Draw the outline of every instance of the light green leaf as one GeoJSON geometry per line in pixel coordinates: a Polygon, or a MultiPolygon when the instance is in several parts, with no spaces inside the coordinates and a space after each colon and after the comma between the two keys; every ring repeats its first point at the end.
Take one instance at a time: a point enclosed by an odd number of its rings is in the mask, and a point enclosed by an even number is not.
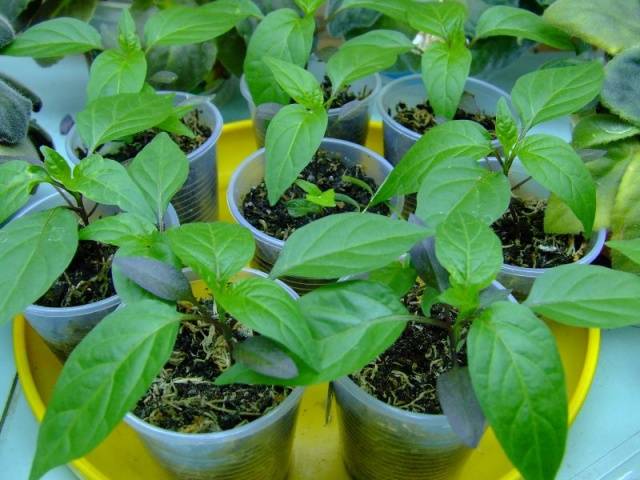
{"type": "Polygon", "coordinates": [[[47,174],[42,168],[23,161],[15,160],[11,160],[4,163],[0,164],[0,223],[3,222],[19,209],[24,206],[31,196],[35,187],[41,183],[47,181],[47,174]]]}
{"type": "Polygon", "coordinates": [[[40,150],[44,157],[45,168],[50,177],[51,177],[64,185],[68,184],[71,177],[71,168],[64,158],[56,151],[46,146],[42,146],[40,150]]]}
{"type": "Polygon", "coordinates": [[[441,159],[456,157],[467,157],[475,159],[479,159],[491,152],[491,142],[489,134],[482,126],[475,122],[464,120],[455,120],[438,125],[425,133],[409,150],[388,176],[380,187],[371,201],[372,205],[385,201],[396,195],[418,192],[427,174],[434,164],[441,159]]]}
{"type": "Polygon", "coordinates": [[[281,108],[271,121],[267,130],[265,142],[265,154],[266,158],[265,181],[268,192],[268,198],[271,205],[275,205],[282,195],[292,184],[303,169],[309,164],[320,145],[325,134],[328,121],[327,112],[323,109],[318,109],[311,111],[300,105],[294,104],[281,108]]]}
{"type": "Polygon", "coordinates": [[[410,51],[413,47],[412,42],[402,33],[390,30],[374,30],[350,39],[341,46],[336,53],[332,55],[327,64],[326,74],[330,78],[334,94],[345,86],[359,79],[373,74],[390,67],[396,63],[398,55],[410,51]]]}
{"type": "Polygon", "coordinates": [[[391,289],[399,298],[403,297],[413,286],[417,278],[417,270],[407,261],[394,261],[386,266],[370,272],[368,276],[369,280],[385,285],[391,289]]]}
{"type": "Polygon", "coordinates": [[[295,0],[295,2],[303,11],[306,15],[310,15],[314,13],[324,2],[324,0],[295,0]]]}
{"type": "Polygon", "coordinates": [[[274,80],[271,70],[264,61],[264,57],[271,57],[292,63],[300,67],[304,67],[308,60],[312,45],[315,26],[315,22],[312,16],[300,18],[296,12],[287,8],[282,8],[269,13],[260,23],[254,32],[248,45],[244,66],[244,73],[255,105],[272,102],[283,104],[288,104],[289,97],[274,80]]]}
{"type": "Polygon", "coordinates": [[[307,108],[312,109],[319,109],[323,108],[324,99],[323,93],[317,80],[312,74],[303,68],[291,63],[287,62],[271,57],[265,57],[264,61],[270,69],[276,81],[284,91],[298,103],[307,108]]]}
{"type": "Polygon", "coordinates": [[[537,278],[525,303],[530,308],[537,313],[560,323],[579,327],[614,328],[638,324],[640,308],[640,277],[631,273],[616,271],[603,267],[591,265],[572,264],[554,268],[537,278]]]}
{"type": "Polygon", "coordinates": [[[37,479],[53,467],[65,464],[93,450],[116,426],[144,393],[169,357],[173,349],[181,317],[174,307],[157,301],[146,300],[135,304],[127,305],[104,318],[85,338],[76,348],[66,362],[58,379],[39,432],[37,450],[30,478],[37,479]]]}
{"type": "Polygon", "coordinates": [[[497,105],[496,124],[495,133],[504,151],[505,156],[509,157],[512,153],[512,150],[517,142],[519,134],[516,121],[513,117],[511,111],[508,106],[505,98],[501,97],[498,101],[497,105]]]}
{"type": "Polygon", "coordinates": [[[506,35],[528,39],[548,45],[559,49],[570,50],[574,49],[574,45],[571,41],[570,36],[548,23],[541,17],[528,10],[504,5],[497,5],[485,10],[480,17],[476,25],[476,38],[483,38],[506,35]]]}
{"type": "Polygon", "coordinates": [[[90,225],[85,227],[80,230],[79,235],[80,240],[91,240],[103,243],[117,246],[121,246],[142,237],[149,235],[157,229],[154,224],[145,218],[134,213],[122,213],[115,215],[106,217],[93,221],[90,225]]]}
{"type": "Polygon", "coordinates": [[[410,8],[414,6],[413,0],[344,0],[336,13],[346,9],[355,8],[364,8],[374,10],[392,18],[405,24],[409,23],[409,17],[408,13],[414,10],[410,8]]]}
{"type": "Polygon", "coordinates": [[[457,34],[462,28],[465,22],[467,15],[467,8],[463,3],[453,0],[442,2],[438,2],[416,3],[408,10],[407,14],[408,22],[411,27],[419,31],[426,32],[444,39],[450,39],[453,34],[457,34]]]}
{"type": "Polygon", "coordinates": [[[417,241],[429,235],[430,231],[407,222],[369,213],[343,213],[325,217],[296,230],[288,239],[271,273],[273,277],[292,275],[310,278],[331,279],[376,269],[386,265],[408,251],[417,241]]]}
{"type": "Polygon", "coordinates": [[[472,324],[467,341],[470,373],[474,390],[484,413],[493,429],[506,455],[527,480],[546,480],[554,478],[562,460],[565,448],[568,418],[566,389],[563,368],[554,338],[549,328],[526,308],[520,305],[508,302],[497,302],[488,307],[472,324]]]}
{"type": "Polygon", "coordinates": [[[476,292],[490,285],[495,279],[503,264],[502,246],[500,240],[489,226],[469,214],[455,213],[437,227],[436,234],[436,255],[438,260],[449,273],[449,280],[453,286],[459,286],[476,292]]]}
{"type": "Polygon", "coordinates": [[[41,297],[64,271],[71,261],[76,251],[78,239],[77,230],[77,218],[73,212],[63,208],[57,208],[30,214],[13,221],[0,230],[0,266],[0,324],[5,323],[41,297]]]}
{"type": "Polygon", "coordinates": [[[613,55],[640,43],[640,9],[636,1],[622,0],[556,0],[544,13],[545,20],[568,33],[602,49],[613,55]]]}
{"type": "Polygon", "coordinates": [[[290,294],[274,281],[261,278],[249,278],[233,284],[222,295],[218,295],[217,300],[222,304],[226,311],[242,324],[284,346],[301,359],[310,367],[317,367],[318,355],[308,325],[297,303],[290,294]]]}
{"type": "Polygon", "coordinates": [[[640,238],[637,238],[629,240],[610,240],[605,244],[612,249],[617,251],[627,257],[636,264],[640,265],[640,238]]]}
{"type": "Polygon", "coordinates": [[[461,158],[453,158],[436,163],[426,176],[418,194],[416,215],[431,227],[435,228],[449,216],[454,213],[468,213],[488,225],[498,219],[506,210],[510,202],[511,194],[509,180],[500,172],[493,172],[479,165],[476,160],[461,158]]]}
{"type": "Polygon", "coordinates": [[[172,197],[180,190],[189,175],[189,163],[186,156],[178,146],[171,139],[168,134],[161,132],[139,152],[127,168],[129,175],[139,188],[155,213],[157,223],[160,224],[172,197]]]}
{"type": "Polygon", "coordinates": [[[140,39],[137,34],[135,22],[130,12],[130,8],[123,8],[122,13],[118,22],[118,44],[122,52],[137,51],[141,49],[140,39]]]}
{"type": "Polygon", "coordinates": [[[98,98],[88,104],[83,111],[77,115],[77,126],[79,134],[88,147],[91,153],[97,147],[109,141],[114,140],[146,130],[159,124],[171,114],[173,107],[172,95],[159,95],[154,93],[147,92],[143,93],[127,93],[106,97],[98,98]]]}
{"type": "Polygon", "coordinates": [[[472,58],[470,50],[466,47],[462,37],[461,41],[456,41],[449,45],[442,42],[432,43],[422,55],[422,76],[429,99],[435,113],[448,119],[453,118],[461,99],[469,72],[472,58]]]}
{"type": "Polygon", "coordinates": [[[572,113],[584,106],[596,97],[600,91],[604,81],[604,71],[602,65],[597,62],[589,62],[581,65],[540,70],[524,75],[517,80],[511,92],[512,101],[520,115],[524,128],[528,129],[539,123],[572,113]]]}
{"type": "Polygon", "coordinates": [[[95,49],[102,49],[101,37],[99,33],[87,23],[73,18],[54,18],[37,24],[16,36],[13,42],[1,52],[5,55],[20,56],[26,56],[34,58],[50,58],[82,53],[95,49]]]}
{"type": "Polygon", "coordinates": [[[596,147],[610,143],[640,134],[640,128],[632,125],[614,115],[608,114],[591,114],[580,119],[574,128],[572,142],[575,148],[579,149],[596,147]]]}
{"type": "Polygon", "coordinates": [[[591,233],[595,216],[596,200],[596,193],[595,184],[588,170],[582,160],[567,143],[557,137],[543,134],[534,134],[526,137],[518,151],[519,157],[528,173],[538,182],[555,194],[567,204],[581,222],[586,233],[591,233]]]}
{"type": "Polygon", "coordinates": [[[125,93],[136,93],[140,92],[145,81],[147,70],[146,58],[142,51],[132,49],[127,51],[109,50],[103,52],[95,59],[91,65],[89,80],[87,87],[88,101],[103,97],[125,93]]]}
{"type": "Polygon", "coordinates": [[[220,291],[222,287],[229,279],[233,275],[240,271],[253,257],[255,245],[252,235],[248,230],[236,224],[229,224],[221,222],[213,223],[192,223],[168,230],[166,234],[171,248],[184,264],[194,270],[207,284],[215,293],[220,291]]]}
{"type": "MultiPolygon", "coordinates": [[[[606,106],[614,113],[640,127],[640,47],[626,50],[608,62],[605,68],[605,79],[601,94],[601,101],[606,106]]],[[[638,8],[640,11],[640,4],[638,8]]]]}
{"type": "Polygon", "coordinates": [[[124,166],[115,161],[106,159],[94,153],[80,162],[73,170],[73,176],[67,187],[71,190],[80,193],[87,198],[99,204],[116,205],[124,211],[138,214],[149,220],[155,221],[156,217],[140,189],[132,180],[124,166]]]}
{"type": "Polygon", "coordinates": [[[635,238],[640,236],[640,191],[638,187],[640,180],[640,149],[637,142],[630,142],[626,145],[621,145],[617,152],[610,148],[609,155],[619,166],[615,173],[620,175],[611,212],[610,226],[615,240],[635,238]]]}

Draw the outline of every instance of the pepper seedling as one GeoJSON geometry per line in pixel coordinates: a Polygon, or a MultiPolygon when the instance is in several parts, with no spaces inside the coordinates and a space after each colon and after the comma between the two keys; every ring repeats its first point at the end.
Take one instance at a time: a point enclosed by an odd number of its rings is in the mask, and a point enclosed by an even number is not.
{"type": "MultiPolygon", "coordinates": [[[[336,207],[337,202],[341,202],[350,204],[359,212],[362,207],[356,200],[345,194],[336,193],[334,189],[330,189],[323,191],[316,185],[302,179],[298,179],[293,183],[303,190],[306,194],[304,198],[298,199],[290,199],[286,204],[288,213],[293,217],[301,217],[307,215],[320,213],[326,208],[331,208],[336,207]]],[[[365,185],[368,192],[372,194],[372,190],[370,186],[359,179],[345,175],[341,179],[360,186],[365,185]]]]}

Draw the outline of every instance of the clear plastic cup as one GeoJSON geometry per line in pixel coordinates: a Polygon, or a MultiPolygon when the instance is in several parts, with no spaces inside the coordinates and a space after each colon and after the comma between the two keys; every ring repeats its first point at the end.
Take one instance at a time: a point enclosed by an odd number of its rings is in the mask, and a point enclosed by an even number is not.
{"type": "MultiPolygon", "coordinates": [[[[237,168],[231,178],[227,192],[227,202],[231,214],[238,223],[251,231],[256,241],[255,263],[262,270],[269,272],[276,261],[284,245],[284,241],[271,237],[249,223],[242,213],[242,203],[249,190],[263,181],[265,165],[265,149],[261,148],[245,159],[237,168]]],[[[368,148],[342,140],[330,138],[324,138],[319,148],[341,154],[348,165],[361,164],[366,175],[374,179],[377,184],[381,185],[392,169],[391,165],[382,157],[368,148]]],[[[327,283],[327,281],[302,278],[298,277],[285,277],[283,280],[300,292],[305,292],[327,283]]],[[[403,197],[392,198],[392,205],[395,211],[402,209],[403,197]]]]}
{"type": "MultiPolygon", "coordinates": [[[[200,119],[212,130],[211,136],[199,147],[187,155],[189,162],[189,172],[188,177],[183,186],[172,199],[172,203],[178,214],[181,223],[214,221],[218,219],[218,206],[217,191],[218,187],[217,170],[217,156],[216,145],[222,131],[223,119],[218,109],[210,102],[206,102],[196,107],[200,115],[200,119]]],[[[84,144],[75,126],[74,126],[68,135],[66,142],[66,150],[69,161],[73,164],[77,164],[81,161],[75,153],[78,148],[84,148],[84,144]]],[[[174,103],[178,103],[188,99],[191,95],[181,92],[160,92],[161,93],[175,93],[174,103]]]]}
{"type": "MultiPolygon", "coordinates": [[[[287,477],[290,460],[298,409],[304,388],[295,388],[282,403],[261,417],[246,424],[226,431],[198,434],[180,433],[160,428],[147,423],[131,413],[126,415],[125,422],[136,431],[155,458],[178,479],[201,480],[215,479],[226,480],[281,480],[287,477]]],[[[240,276],[247,277],[251,276],[268,277],[262,272],[245,268],[240,276]]],[[[297,298],[296,293],[282,283],[278,282],[293,298],[297,298]]],[[[197,278],[191,273],[187,275],[192,280],[197,278]]]]}
{"type": "MultiPolygon", "coordinates": [[[[73,349],[89,332],[104,317],[116,309],[120,303],[120,299],[116,294],[100,301],[73,307],[49,307],[32,304],[25,309],[24,316],[29,323],[42,338],[52,351],[62,360],[66,359],[73,349]]],[[[31,204],[17,215],[15,219],[37,212],[42,211],[66,204],[62,196],[56,192],[31,204]]],[[[178,217],[173,207],[169,206],[165,219],[165,226],[175,226],[179,225],[178,217]]],[[[94,213],[93,217],[112,215],[118,211],[116,207],[106,206],[99,206],[94,213]]]]}
{"type": "MultiPolygon", "coordinates": [[[[365,99],[345,105],[341,108],[333,108],[328,111],[328,124],[326,137],[341,139],[362,145],[365,143],[368,131],[370,116],[370,104],[380,91],[381,81],[378,73],[356,81],[351,85],[351,90],[356,93],[366,87],[370,93],[365,99]]],[[[240,83],[240,90],[249,107],[253,121],[254,133],[258,147],[263,147],[267,128],[271,120],[282,106],[277,104],[267,104],[257,108],[254,103],[245,78],[243,74],[240,83]]],[[[309,69],[320,82],[324,76],[325,64],[320,62],[310,62],[309,69]]]]}

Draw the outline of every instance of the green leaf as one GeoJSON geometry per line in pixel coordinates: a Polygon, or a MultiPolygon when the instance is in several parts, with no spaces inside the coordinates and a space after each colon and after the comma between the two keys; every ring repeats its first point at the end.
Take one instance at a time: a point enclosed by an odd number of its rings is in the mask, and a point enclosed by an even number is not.
{"type": "MultiPolygon", "coordinates": [[[[44,157],[44,162],[46,170],[50,177],[51,177],[64,185],[68,184],[71,178],[71,168],[64,158],[56,151],[46,146],[42,146],[40,150],[44,157]]],[[[39,169],[36,173],[40,173],[39,169]]]]}
{"type": "Polygon", "coordinates": [[[145,197],[149,206],[153,209],[158,224],[160,224],[172,197],[180,190],[189,175],[189,163],[186,156],[177,144],[172,141],[167,133],[161,132],[139,152],[127,168],[129,175],[140,189],[145,197]]]}
{"type": "Polygon", "coordinates": [[[609,150],[609,156],[616,162],[612,176],[614,181],[619,178],[611,211],[610,224],[614,239],[628,239],[640,236],[640,191],[638,187],[640,179],[640,147],[637,142],[631,142],[623,144],[616,152],[613,148],[609,150]]]}
{"type": "Polygon", "coordinates": [[[135,22],[130,12],[130,8],[123,8],[122,13],[118,22],[118,44],[122,52],[137,51],[141,49],[140,39],[137,34],[135,22]]]}
{"type": "Polygon", "coordinates": [[[322,212],[323,208],[319,205],[312,202],[306,199],[293,199],[288,201],[287,201],[286,205],[288,214],[295,218],[299,218],[311,214],[316,214],[322,212]]]}
{"type": "Polygon", "coordinates": [[[636,264],[640,265],[640,238],[636,238],[629,240],[611,240],[606,243],[608,247],[621,253],[627,257],[636,264]]]}
{"type": "Polygon", "coordinates": [[[414,5],[412,0],[344,0],[336,13],[351,8],[362,8],[374,10],[403,23],[409,23],[409,17],[408,12],[412,11],[410,7],[414,5]]]}
{"type": "Polygon", "coordinates": [[[287,8],[282,8],[269,13],[260,23],[254,32],[248,45],[244,66],[244,72],[255,106],[272,102],[283,104],[288,104],[289,96],[283,91],[275,81],[270,69],[264,61],[265,57],[271,57],[294,64],[300,67],[304,67],[308,60],[312,45],[315,26],[315,22],[312,16],[300,18],[296,12],[287,8]]]}
{"type": "Polygon", "coordinates": [[[472,215],[488,225],[498,219],[508,208],[511,196],[509,180],[500,172],[493,172],[479,165],[476,160],[465,158],[452,158],[447,160],[436,162],[426,176],[418,194],[416,215],[431,227],[435,228],[449,216],[454,213],[466,213],[472,215]]]}
{"type": "Polygon", "coordinates": [[[120,256],[115,259],[113,264],[117,266],[120,272],[143,289],[151,293],[160,299],[175,302],[193,299],[190,282],[181,270],[167,263],[151,258],[143,256],[132,256],[130,257],[120,256]]]}
{"type": "Polygon", "coordinates": [[[401,261],[394,261],[383,267],[372,271],[368,275],[369,280],[385,285],[391,289],[399,298],[403,297],[413,286],[416,281],[417,276],[417,272],[409,262],[401,261]]]}
{"type": "Polygon", "coordinates": [[[352,212],[328,216],[297,229],[288,239],[271,273],[272,278],[287,275],[292,275],[310,278],[332,279],[347,275],[364,272],[385,266],[409,250],[414,243],[430,234],[429,230],[398,220],[370,213],[356,213],[352,212]]]}
{"type": "Polygon", "coordinates": [[[50,58],[82,53],[95,49],[102,49],[101,37],[99,33],[87,23],[73,18],[58,18],[38,23],[16,36],[13,42],[1,52],[5,55],[20,56],[26,56],[34,58],[50,58]]]}
{"type": "Polygon", "coordinates": [[[277,378],[290,379],[298,376],[298,369],[294,361],[274,342],[266,337],[260,336],[254,336],[234,345],[233,352],[234,359],[239,363],[261,374],[273,376],[277,378]]]}
{"type": "Polygon", "coordinates": [[[472,323],[467,341],[470,371],[473,387],[483,411],[507,456],[524,477],[529,480],[547,480],[555,477],[564,453],[568,419],[566,389],[561,360],[552,334],[548,327],[526,308],[520,305],[508,302],[498,302],[493,304],[472,323]]]}
{"type": "Polygon", "coordinates": [[[410,8],[407,14],[408,22],[413,29],[434,35],[443,39],[450,39],[453,34],[461,30],[467,17],[467,8],[463,3],[456,1],[447,1],[443,2],[420,3],[410,8]]]}
{"type": "Polygon", "coordinates": [[[231,276],[240,271],[253,257],[255,245],[252,235],[248,230],[238,225],[219,222],[213,223],[192,223],[171,229],[166,232],[169,243],[173,251],[185,265],[193,269],[207,284],[217,294],[231,276]]]}
{"type": "Polygon", "coordinates": [[[623,52],[608,62],[605,68],[605,80],[602,88],[601,99],[602,103],[609,108],[612,112],[633,123],[640,126],[640,80],[640,46],[623,52]]]}
{"type": "Polygon", "coordinates": [[[591,233],[595,216],[596,200],[595,184],[590,173],[579,156],[574,151],[572,147],[557,137],[543,134],[535,134],[526,137],[518,151],[519,158],[527,171],[534,179],[555,194],[567,204],[581,222],[587,235],[591,233]]]}
{"type": "Polygon", "coordinates": [[[603,84],[604,74],[602,65],[597,62],[590,62],[581,65],[540,70],[524,75],[517,80],[511,92],[512,101],[520,115],[524,129],[528,129],[539,123],[572,113],[584,106],[596,97],[600,91],[603,84]]]}
{"type": "Polygon", "coordinates": [[[380,187],[371,201],[371,206],[389,199],[395,195],[418,192],[427,174],[434,164],[441,159],[456,157],[467,157],[475,159],[481,158],[491,152],[491,142],[489,134],[482,126],[475,122],[464,120],[454,120],[436,126],[425,133],[409,150],[388,176],[380,187]]]}
{"type": "Polygon", "coordinates": [[[234,25],[247,17],[254,17],[257,19],[262,19],[263,17],[261,10],[252,0],[216,0],[216,1],[203,4],[200,8],[223,18],[218,21],[229,23],[233,21],[234,25]]]}
{"type": "Polygon", "coordinates": [[[102,218],[91,222],[91,224],[81,229],[79,235],[79,240],[91,240],[103,243],[117,246],[121,246],[142,237],[149,235],[157,229],[154,223],[143,217],[134,213],[119,213],[119,214],[102,218]]]}
{"type": "Polygon", "coordinates": [[[541,17],[528,10],[504,5],[497,5],[485,10],[480,17],[476,25],[476,38],[482,38],[505,35],[528,39],[560,49],[569,50],[575,49],[569,35],[548,23],[541,17]]]}
{"type": "Polygon", "coordinates": [[[450,119],[454,116],[463,93],[466,80],[469,74],[472,59],[470,50],[466,47],[463,39],[449,45],[442,42],[432,43],[422,55],[422,77],[429,97],[429,101],[437,115],[450,119]]]}
{"type": "Polygon", "coordinates": [[[519,133],[516,121],[513,117],[511,111],[508,106],[505,98],[501,97],[498,101],[497,106],[496,122],[495,133],[507,157],[511,155],[513,149],[517,142],[519,133]]]}
{"type": "Polygon", "coordinates": [[[66,362],[58,379],[39,432],[36,455],[29,478],[37,479],[53,467],[65,464],[91,451],[110,433],[145,392],[172,352],[181,317],[174,307],[157,301],[146,300],[141,302],[124,306],[103,319],[74,350],[66,362]]]}
{"type": "Polygon", "coordinates": [[[310,111],[301,105],[293,104],[281,108],[271,121],[267,130],[265,141],[265,154],[266,158],[265,181],[268,192],[268,198],[271,205],[275,205],[282,195],[293,183],[301,171],[309,164],[320,145],[326,131],[328,120],[327,112],[323,109],[318,109],[310,111]]]}
{"type": "Polygon", "coordinates": [[[147,70],[147,65],[144,53],[140,49],[123,51],[117,50],[107,50],[98,55],[91,65],[89,80],[87,87],[88,100],[89,102],[98,98],[125,93],[137,93],[141,91],[145,81],[147,70]]]}
{"type": "Polygon", "coordinates": [[[636,1],[620,0],[570,0],[556,0],[544,13],[545,20],[568,33],[602,49],[613,55],[640,43],[640,10],[636,1]]]}
{"type": "Polygon", "coordinates": [[[324,99],[323,93],[317,80],[310,72],[294,64],[271,57],[265,57],[264,61],[270,69],[276,81],[284,91],[298,103],[307,108],[312,109],[319,109],[323,108],[324,99]]]}
{"type": "Polygon", "coordinates": [[[449,273],[449,279],[453,287],[460,286],[476,292],[490,285],[501,269],[503,262],[502,248],[501,241],[488,225],[467,214],[456,213],[449,216],[436,230],[436,255],[438,260],[449,273]]]}
{"type": "Polygon", "coordinates": [[[67,186],[70,190],[80,193],[87,198],[97,203],[108,205],[116,205],[124,211],[138,214],[149,220],[155,220],[156,216],[143,195],[142,191],[132,180],[124,166],[113,160],[105,159],[99,155],[93,154],[81,161],[73,170],[73,177],[67,186]]]}
{"type": "Polygon", "coordinates": [[[13,221],[0,230],[0,266],[0,324],[7,322],[41,297],[64,271],[71,261],[76,251],[77,243],[77,218],[73,212],[63,208],[56,208],[51,210],[30,214],[13,221]]]}
{"type": "Polygon", "coordinates": [[[630,124],[614,115],[608,114],[591,114],[580,119],[574,128],[572,142],[575,148],[582,149],[595,147],[607,144],[640,134],[640,128],[630,124]]]}
{"type": "Polygon", "coordinates": [[[335,54],[331,56],[327,64],[326,74],[330,78],[333,92],[337,92],[346,85],[390,67],[396,63],[398,55],[410,51],[413,47],[412,42],[402,33],[390,30],[374,30],[350,39],[341,46],[335,54]]]}
{"type": "Polygon", "coordinates": [[[173,109],[173,95],[161,95],[146,92],[144,93],[127,93],[106,97],[97,98],[88,104],[83,111],[77,115],[77,126],[79,134],[88,147],[91,153],[97,147],[109,141],[119,139],[145,130],[157,125],[169,116],[173,109]]]}
{"type": "Polygon", "coordinates": [[[316,366],[318,357],[315,345],[312,340],[311,333],[297,302],[290,294],[274,281],[261,278],[249,278],[233,284],[222,295],[218,295],[217,299],[227,311],[231,315],[243,325],[284,346],[301,359],[312,368],[316,366]]]}
{"type": "Polygon", "coordinates": [[[535,312],[564,324],[581,327],[614,328],[638,324],[638,313],[640,309],[640,277],[630,273],[611,270],[604,267],[589,265],[572,264],[554,268],[536,279],[525,304],[535,312]]]}
{"type": "Polygon", "coordinates": [[[324,2],[324,0],[295,0],[295,2],[303,11],[306,15],[310,15],[314,13],[324,2]]]}
{"type": "Polygon", "coordinates": [[[47,174],[42,168],[23,161],[15,160],[11,160],[4,163],[0,164],[0,223],[3,222],[19,209],[24,206],[31,196],[35,187],[41,183],[47,181],[47,174]]]}

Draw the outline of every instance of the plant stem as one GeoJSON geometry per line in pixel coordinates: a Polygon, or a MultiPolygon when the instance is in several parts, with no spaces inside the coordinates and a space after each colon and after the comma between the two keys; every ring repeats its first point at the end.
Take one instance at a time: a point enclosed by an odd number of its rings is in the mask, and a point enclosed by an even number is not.
{"type": "Polygon", "coordinates": [[[533,179],[531,178],[533,177],[529,176],[523,180],[515,185],[516,186],[511,187],[511,191],[513,192],[514,191],[525,184],[531,180],[533,179]]]}

